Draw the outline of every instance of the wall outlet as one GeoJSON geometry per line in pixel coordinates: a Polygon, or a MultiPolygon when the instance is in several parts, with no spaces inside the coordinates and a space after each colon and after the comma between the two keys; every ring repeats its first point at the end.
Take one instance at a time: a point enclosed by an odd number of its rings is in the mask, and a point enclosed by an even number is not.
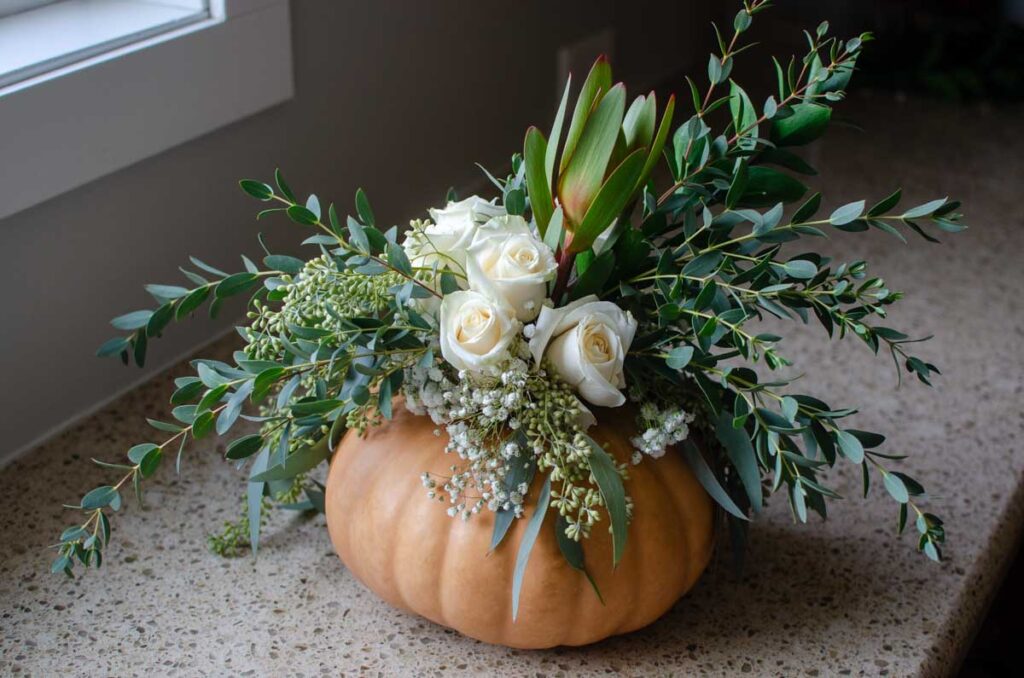
{"type": "Polygon", "coordinates": [[[577,41],[559,48],[557,52],[557,67],[556,98],[561,97],[567,79],[571,73],[576,81],[577,89],[586,76],[594,62],[600,55],[604,55],[609,59],[613,59],[614,41],[614,29],[607,28],[591,34],[577,41]]]}

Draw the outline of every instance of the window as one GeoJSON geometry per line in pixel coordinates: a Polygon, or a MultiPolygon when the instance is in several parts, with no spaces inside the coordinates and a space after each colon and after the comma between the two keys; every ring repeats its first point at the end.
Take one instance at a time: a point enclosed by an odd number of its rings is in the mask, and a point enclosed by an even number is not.
{"type": "Polygon", "coordinates": [[[0,0],[0,131],[0,199],[0,219],[138,161],[288,99],[293,95],[288,0],[0,0]]]}
{"type": "Polygon", "coordinates": [[[0,5],[0,88],[48,71],[187,24],[209,18],[209,3],[205,0],[175,0],[156,2],[149,0],[64,0],[58,1],[8,0],[0,5]],[[44,41],[37,38],[42,35],[47,36],[44,41]]]}

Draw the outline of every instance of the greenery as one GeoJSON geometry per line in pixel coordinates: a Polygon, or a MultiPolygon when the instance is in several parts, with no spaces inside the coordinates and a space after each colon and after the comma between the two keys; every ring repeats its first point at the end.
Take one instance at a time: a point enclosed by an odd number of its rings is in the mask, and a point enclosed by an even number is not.
{"type": "MultiPolygon", "coordinates": [[[[943,199],[903,208],[900,193],[854,200],[825,215],[798,176],[815,172],[798,150],[825,134],[870,34],[843,40],[830,36],[827,22],[806,34],[807,52],[786,62],[773,61],[776,91],[758,106],[730,75],[756,15],[768,6],[767,0],[747,0],[708,63],[706,86],[690,80],[689,115],[678,125],[673,97],[658,114],[654,93],[627,101],[604,58],[594,64],[569,112],[569,84],[548,136],[531,126],[506,178],[493,178],[505,215],[526,217],[557,265],[546,290],[549,310],[563,310],[593,294],[618,306],[637,322],[625,341],[625,376],[643,434],[634,463],[685,437],[688,423],[703,433],[701,450],[687,438],[678,447],[723,512],[738,543],[772,494],[783,494],[797,522],[827,515],[827,502],[840,496],[825,482],[825,471],[841,462],[860,466],[866,497],[874,480],[893,501],[900,533],[912,520],[919,551],[940,560],[944,523],[923,509],[924,487],[893,464],[903,457],[883,450],[884,436],[847,425],[856,410],[794,391],[777,371],[795,362],[782,351],[783,338],[756,329],[765,316],[819,324],[829,338],[855,338],[892,359],[898,371],[929,385],[940,370],[914,352],[918,339],[888,325],[889,310],[901,297],[861,261],[837,262],[808,249],[805,243],[838,232],[879,230],[905,242],[908,233],[934,242],[936,233],[963,230],[957,202],[943,199]]],[[[194,376],[178,379],[171,399],[173,422],[149,422],[165,439],[132,447],[126,463],[96,462],[120,473],[111,484],[89,491],[74,508],[83,518],[62,533],[52,571],[71,573],[75,563],[99,566],[123,492],[130,483],[141,501],[143,483],[173,454],[179,459],[189,440],[230,433],[240,419],[258,423],[259,429],[228,442],[226,458],[249,468],[244,517],[210,542],[215,551],[228,555],[247,541],[255,552],[265,511],[273,501],[298,510],[323,510],[324,490],[308,474],[328,459],[344,432],[384,424],[392,415],[393,397],[403,393],[446,427],[466,464],[450,479],[423,478],[427,491],[465,519],[486,508],[497,512],[495,546],[522,511],[526,486],[542,483],[541,497],[520,550],[512,589],[518,592],[529,553],[549,505],[558,510],[558,540],[569,563],[586,572],[578,542],[606,512],[614,536],[616,561],[626,546],[631,500],[624,491],[628,467],[618,465],[577,424],[586,407],[548,361],[530,363],[531,332],[541,330],[546,312],[512,339],[506,360],[477,377],[451,363],[436,311],[472,284],[472,274],[439,245],[424,254],[431,222],[415,222],[404,244],[396,227],[380,228],[364,192],[355,193],[355,215],[342,219],[332,203],[324,209],[315,194],[301,201],[278,171],[273,185],[245,179],[240,188],[267,206],[257,217],[284,216],[310,232],[304,243],[316,250],[308,261],[267,252],[261,266],[243,257],[244,271],[228,274],[195,259],[186,274],[191,286],[149,285],[158,307],[117,317],[112,325],[126,333],[105,343],[98,353],[143,364],[148,342],[207,302],[212,315],[229,296],[249,295],[248,326],[238,329],[247,344],[230,363],[197,359],[194,376]],[[505,374],[522,374],[522,390],[501,379],[505,374]],[[483,493],[475,504],[467,500],[469,486],[483,493]]]]}

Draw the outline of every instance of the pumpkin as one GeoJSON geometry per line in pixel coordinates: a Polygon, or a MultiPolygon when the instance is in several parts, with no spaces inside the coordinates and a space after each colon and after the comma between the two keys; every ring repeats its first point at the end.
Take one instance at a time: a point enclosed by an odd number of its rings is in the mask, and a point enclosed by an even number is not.
{"type": "MultiPolygon", "coordinates": [[[[679,454],[672,450],[659,459],[648,459],[630,468],[626,488],[634,503],[625,552],[617,567],[612,567],[612,542],[606,512],[583,544],[586,566],[605,600],[603,605],[582,573],[572,568],[561,555],[552,524],[558,512],[550,509],[530,556],[523,583],[517,619],[513,621],[511,592],[515,559],[528,519],[517,519],[501,544],[489,553],[495,515],[485,510],[467,520],[447,516],[447,505],[429,497],[420,480],[423,472],[447,476],[455,459],[443,452],[447,437],[426,417],[416,416],[396,401],[392,419],[360,436],[352,430],[345,435],[333,458],[326,487],[325,510],[330,537],[342,561],[359,580],[386,602],[485,642],[520,648],[542,648],[560,645],[581,645],[644,627],[665,613],[696,581],[709,561],[713,538],[713,507],[710,499],[679,454]]],[[[627,408],[596,411],[599,424],[587,432],[621,463],[632,454],[633,417],[627,408]]],[[[535,479],[526,502],[526,517],[532,515],[541,482],[535,479]]]]}

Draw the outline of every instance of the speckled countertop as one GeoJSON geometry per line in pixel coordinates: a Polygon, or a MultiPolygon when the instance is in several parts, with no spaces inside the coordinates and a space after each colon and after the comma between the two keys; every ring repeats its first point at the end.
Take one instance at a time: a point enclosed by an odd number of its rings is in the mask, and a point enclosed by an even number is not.
{"type": "Polygon", "coordinates": [[[861,344],[828,345],[820,331],[797,330],[786,352],[807,369],[806,392],[827,393],[831,402],[859,405],[858,427],[889,433],[890,449],[911,453],[906,466],[931,489],[930,508],[948,520],[947,562],[933,566],[914,551],[910,537],[894,539],[894,510],[890,501],[862,502],[857,473],[836,473],[832,482],[849,499],[833,506],[829,522],[797,527],[780,500],[753,526],[746,578],[738,579],[724,561],[714,563],[697,587],[660,621],[639,632],[580,649],[525,652],[484,645],[384,605],[352,578],[333,555],[323,519],[279,515],[269,524],[259,558],[220,559],[206,551],[205,535],[240,509],[241,475],[221,460],[217,441],[206,441],[186,455],[180,479],[167,470],[151,482],[145,511],[130,503],[118,517],[105,571],[72,581],[48,574],[47,543],[69,519],[60,509],[106,477],[87,458],[112,458],[148,434],[143,416],[165,417],[171,374],[159,377],[1,471],[0,514],[5,518],[5,555],[0,561],[0,675],[192,675],[445,674],[560,675],[581,674],[940,675],[954,672],[1017,545],[1024,511],[1024,397],[1022,383],[1024,212],[1022,110],[954,109],[861,94],[845,110],[871,132],[840,129],[816,152],[819,166],[828,168],[828,192],[834,204],[864,197],[879,199],[901,184],[910,202],[953,193],[964,200],[972,229],[937,247],[916,240],[908,247],[882,235],[837,238],[827,246],[845,258],[867,258],[893,287],[909,293],[892,324],[937,336],[922,352],[944,369],[935,391],[913,383],[896,390],[891,362],[871,357],[861,344]],[[814,364],[831,364],[831,383],[814,375],[814,364]]]}

